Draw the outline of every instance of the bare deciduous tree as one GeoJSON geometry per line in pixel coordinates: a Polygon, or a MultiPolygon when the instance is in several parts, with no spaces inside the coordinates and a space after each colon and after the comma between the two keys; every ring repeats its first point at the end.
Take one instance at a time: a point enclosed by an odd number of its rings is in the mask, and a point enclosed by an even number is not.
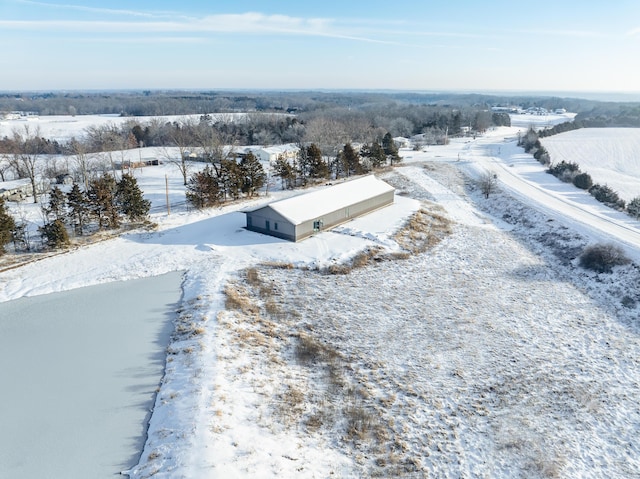
{"type": "Polygon", "coordinates": [[[13,130],[13,140],[16,150],[11,161],[19,176],[29,178],[33,192],[34,203],[38,203],[38,198],[37,179],[39,166],[38,161],[40,154],[40,133],[37,127],[33,132],[28,125],[25,125],[23,131],[13,130]]]}
{"type": "Polygon", "coordinates": [[[164,148],[164,155],[167,160],[177,166],[183,177],[183,184],[187,186],[190,167],[187,156],[189,149],[194,146],[194,133],[197,127],[196,122],[191,118],[186,117],[177,122],[174,122],[171,126],[171,130],[168,135],[173,147],[178,149],[179,158],[177,160],[168,148],[164,148]]]}
{"type": "Polygon", "coordinates": [[[213,167],[216,176],[220,177],[220,164],[227,156],[227,151],[221,137],[218,132],[208,125],[200,123],[197,134],[198,149],[201,157],[213,167]]]}
{"type": "Polygon", "coordinates": [[[9,172],[12,168],[9,154],[0,154],[0,181],[7,181],[9,172]]]}
{"type": "Polygon", "coordinates": [[[69,145],[70,148],[73,153],[72,159],[76,166],[77,171],[77,175],[80,179],[85,191],[88,189],[88,183],[89,179],[88,175],[90,155],[88,153],[86,144],[77,140],[75,137],[70,140],[69,145]]]}
{"type": "Polygon", "coordinates": [[[485,172],[480,178],[479,183],[479,187],[485,198],[489,198],[490,194],[496,190],[497,184],[497,175],[492,172],[485,172]]]}

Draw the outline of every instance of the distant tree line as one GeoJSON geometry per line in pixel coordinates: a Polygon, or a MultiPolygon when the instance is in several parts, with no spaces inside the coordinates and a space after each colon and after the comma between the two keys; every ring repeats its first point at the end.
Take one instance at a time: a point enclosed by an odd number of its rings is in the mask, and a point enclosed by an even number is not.
{"type": "MultiPolygon", "coordinates": [[[[383,167],[398,165],[401,161],[399,150],[388,131],[382,138],[360,146],[355,146],[350,143],[344,144],[334,156],[324,156],[318,144],[300,145],[294,159],[279,155],[272,169],[273,176],[279,178],[283,189],[290,189],[306,186],[310,183],[364,174],[383,167]]],[[[189,204],[197,208],[203,208],[215,206],[229,200],[235,200],[245,197],[253,197],[266,183],[267,177],[262,165],[252,152],[241,155],[240,161],[227,157],[221,158],[214,154],[206,155],[207,167],[190,175],[186,185],[186,197],[189,204]]]]}
{"type": "Polygon", "coordinates": [[[209,112],[276,112],[295,113],[331,110],[335,108],[348,108],[352,110],[376,109],[391,104],[409,108],[422,106],[456,109],[462,111],[468,109],[485,110],[494,105],[519,105],[523,108],[540,107],[550,110],[561,108],[578,113],[578,119],[613,119],[618,125],[625,121],[636,125],[640,115],[640,104],[636,102],[610,102],[553,96],[465,94],[448,93],[406,92],[282,91],[211,91],[177,90],[148,90],[142,91],[66,92],[0,92],[0,112],[21,111],[35,112],[40,115],[71,115],[108,114],[126,116],[155,116],[201,114],[209,112]]]}

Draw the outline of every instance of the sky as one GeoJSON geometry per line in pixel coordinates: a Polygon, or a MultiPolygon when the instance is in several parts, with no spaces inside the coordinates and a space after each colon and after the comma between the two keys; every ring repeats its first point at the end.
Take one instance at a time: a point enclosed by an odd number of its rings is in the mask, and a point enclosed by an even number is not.
{"type": "Polygon", "coordinates": [[[207,89],[367,89],[437,91],[640,92],[640,3],[636,0],[561,0],[528,2],[460,0],[455,2],[402,0],[287,0],[179,1],[172,0],[102,1],[80,0],[0,0],[0,39],[2,76],[0,90],[207,89]]]}

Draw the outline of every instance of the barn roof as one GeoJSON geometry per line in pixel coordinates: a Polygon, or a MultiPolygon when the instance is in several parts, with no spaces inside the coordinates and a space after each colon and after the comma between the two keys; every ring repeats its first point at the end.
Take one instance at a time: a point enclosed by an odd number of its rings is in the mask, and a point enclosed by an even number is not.
{"type": "Polygon", "coordinates": [[[13,180],[10,181],[0,182],[0,191],[10,191],[18,189],[25,187],[30,187],[31,185],[30,179],[26,178],[21,179],[13,180]]]}
{"type": "Polygon", "coordinates": [[[295,225],[317,218],[323,215],[388,192],[395,189],[391,186],[373,175],[369,175],[358,179],[352,180],[304,194],[271,203],[267,206],[281,215],[295,225]]]}

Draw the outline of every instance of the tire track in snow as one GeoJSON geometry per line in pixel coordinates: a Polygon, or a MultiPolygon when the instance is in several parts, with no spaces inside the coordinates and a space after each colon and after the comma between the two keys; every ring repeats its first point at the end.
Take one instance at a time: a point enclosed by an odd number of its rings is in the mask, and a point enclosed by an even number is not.
{"type": "Polygon", "coordinates": [[[468,202],[426,174],[422,168],[414,167],[402,167],[397,169],[398,172],[409,179],[416,184],[427,191],[435,198],[436,202],[445,208],[450,218],[459,223],[474,226],[494,227],[487,218],[468,202]]]}

